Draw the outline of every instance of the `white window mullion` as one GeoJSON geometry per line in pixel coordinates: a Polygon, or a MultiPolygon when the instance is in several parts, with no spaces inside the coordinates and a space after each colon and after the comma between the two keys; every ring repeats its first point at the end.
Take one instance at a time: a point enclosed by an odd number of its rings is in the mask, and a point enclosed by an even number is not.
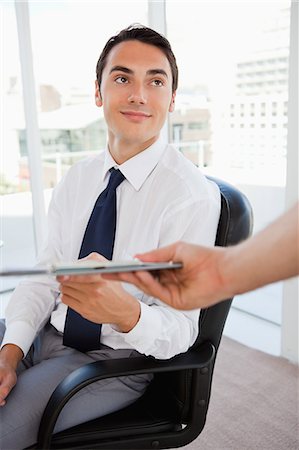
{"type": "MultiPolygon", "coordinates": [[[[166,22],[166,5],[165,0],[148,0],[148,21],[149,27],[153,29],[159,33],[165,36],[167,35],[166,22]]],[[[169,122],[167,118],[163,127],[160,134],[164,137],[167,142],[169,141],[169,122]]]]}
{"type": "Polygon", "coordinates": [[[153,28],[156,31],[160,33],[165,36],[166,36],[167,31],[166,26],[166,7],[165,0],[161,0],[157,1],[149,0],[148,3],[148,19],[149,27],[153,28]]]}
{"type": "Polygon", "coordinates": [[[33,220],[36,249],[37,253],[40,249],[44,238],[46,227],[46,218],[43,192],[42,167],[39,129],[38,125],[34,76],[30,28],[29,11],[28,2],[15,0],[15,7],[17,22],[19,48],[21,68],[23,92],[25,121],[28,153],[33,210],[33,220]]]}

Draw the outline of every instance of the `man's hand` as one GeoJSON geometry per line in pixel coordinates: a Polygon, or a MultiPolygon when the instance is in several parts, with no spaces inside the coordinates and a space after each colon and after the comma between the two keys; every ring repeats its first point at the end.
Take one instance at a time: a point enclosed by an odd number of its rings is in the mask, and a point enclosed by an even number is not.
{"type": "Polygon", "coordinates": [[[210,248],[179,242],[147,253],[136,255],[136,257],[142,261],[149,262],[167,262],[174,261],[183,263],[183,269],[167,270],[163,270],[159,271],[159,277],[155,278],[150,272],[139,271],[132,273],[106,274],[102,275],[104,279],[123,281],[134,284],[141,290],[150,295],[158,298],[175,308],[185,310],[211,306],[219,300],[229,298],[229,292],[227,292],[225,287],[221,269],[223,260],[225,256],[224,250],[220,248],[210,248]]]}
{"type": "Polygon", "coordinates": [[[6,402],[7,397],[15,385],[17,381],[16,369],[19,362],[22,358],[23,354],[20,348],[16,346],[11,344],[6,344],[2,349],[0,353],[0,406],[4,406],[6,402]]]}
{"type": "MultiPolygon", "coordinates": [[[[101,275],[82,275],[78,276],[60,276],[56,278],[60,283],[61,298],[63,303],[69,306],[80,314],[85,318],[96,323],[107,323],[115,325],[120,332],[129,332],[138,322],[140,315],[140,305],[138,301],[124,290],[120,283],[116,283],[109,281],[103,279],[101,275]]],[[[86,259],[93,259],[102,261],[107,259],[96,253],[91,253],[86,259]]]]}

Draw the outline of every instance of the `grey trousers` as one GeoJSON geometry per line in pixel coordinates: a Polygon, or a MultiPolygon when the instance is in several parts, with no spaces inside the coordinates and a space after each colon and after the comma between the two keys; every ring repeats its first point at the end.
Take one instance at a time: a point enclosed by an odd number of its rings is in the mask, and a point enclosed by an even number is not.
{"type": "MultiPolygon", "coordinates": [[[[39,423],[44,409],[53,391],[62,379],[77,368],[91,362],[113,358],[136,357],[141,356],[138,352],[130,349],[120,350],[114,350],[106,346],[102,345],[100,350],[89,352],[85,354],[62,345],[62,334],[57,332],[49,323],[38,336],[25,359],[19,364],[17,383],[7,398],[6,406],[0,407],[0,450],[12,450],[23,449],[36,442],[39,423]]],[[[59,431],[109,413],[122,408],[137,400],[144,392],[151,379],[151,375],[136,375],[132,376],[102,380],[88,386],[75,395],[64,408],[56,424],[55,432],[59,431]]],[[[0,320],[0,342],[2,341],[5,328],[4,320],[0,320]]]]}

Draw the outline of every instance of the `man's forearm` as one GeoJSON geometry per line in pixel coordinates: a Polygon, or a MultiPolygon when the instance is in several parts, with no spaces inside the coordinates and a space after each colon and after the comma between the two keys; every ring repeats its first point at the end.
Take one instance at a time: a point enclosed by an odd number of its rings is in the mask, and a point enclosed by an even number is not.
{"type": "Polygon", "coordinates": [[[5,360],[14,370],[16,370],[19,363],[22,359],[24,355],[23,354],[22,350],[16,345],[12,344],[7,344],[1,349],[0,354],[0,358],[5,360]]]}
{"type": "Polygon", "coordinates": [[[228,249],[223,265],[223,271],[226,282],[230,287],[234,294],[239,293],[243,293],[269,283],[275,282],[279,280],[289,278],[298,274],[298,256],[299,252],[298,243],[298,203],[293,208],[254,237],[237,246],[228,249]]]}

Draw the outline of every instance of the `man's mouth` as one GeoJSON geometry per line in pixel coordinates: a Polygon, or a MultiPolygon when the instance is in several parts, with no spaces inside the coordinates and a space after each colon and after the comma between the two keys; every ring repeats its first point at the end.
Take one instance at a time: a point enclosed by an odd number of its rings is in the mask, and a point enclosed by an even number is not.
{"type": "Polygon", "coordinates": [[[152,116],[148,113],[140,111],[128,110],[124,110],[120,112],[122,113],[121,114],[130,120],[137,121],[143,121],[151,117],[152,116]]]}

